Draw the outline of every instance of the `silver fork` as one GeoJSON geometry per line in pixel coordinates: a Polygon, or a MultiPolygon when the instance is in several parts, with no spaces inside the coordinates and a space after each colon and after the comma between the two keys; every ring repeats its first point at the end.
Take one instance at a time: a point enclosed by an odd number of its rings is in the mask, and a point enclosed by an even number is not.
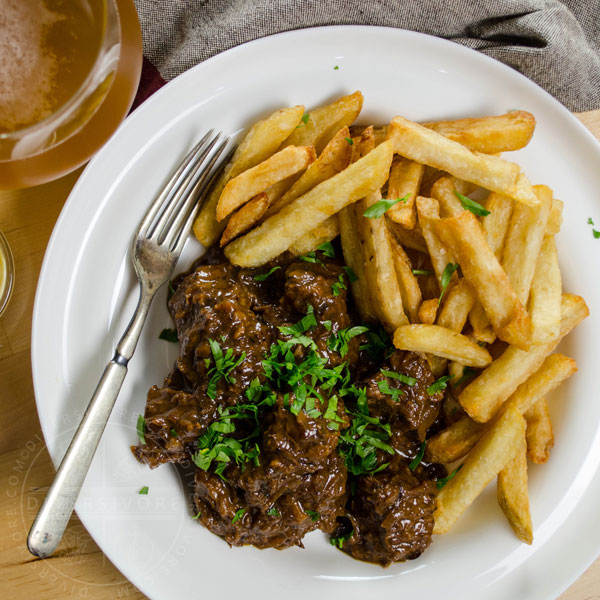
{"type": "Polygon", "coordinates": [[[211,130],[190,151],[150,207],[141,222],[134,238],[131,250],[132,261],[140,284],[140,296],[136,310],[100,380],[29,533],[27,542],[30,553],[43,558],[51,555],[59,544],[113,407],[127,372],[127,365],[133,355],[152,301],[158,289],[168,281],[178,260],[200,204],[197,200],[206,187],[214,166],[229,140],[211,130]]]}

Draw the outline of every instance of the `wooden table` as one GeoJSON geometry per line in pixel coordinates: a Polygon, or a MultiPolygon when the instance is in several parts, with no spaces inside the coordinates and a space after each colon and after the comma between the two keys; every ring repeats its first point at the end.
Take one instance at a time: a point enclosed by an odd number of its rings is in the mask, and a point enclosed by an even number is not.
{"type": "MultiPolygon", "coordinates": [[[[26,546],[26,535],[37,510],[41,488],[50,485],[54,471],[44,444],[36,411],[31,374],[30,347],[32,309],[39,272],[49,237],[65,200],[82,170],[55,182],[23,191],[0,192],[0,228],[6,235],[14,253],[16,268],[16,284],[12,299],[6,312],[0,320],[0,400],[1,405],[0,470],[0,598],[47,600],[81,598],[92,600],[121,598],[136,599],[145,597],[111,564],[91,538],[76,516],[72,518],[65,537],[57,552],[49,559],[41,560],[29,555],[26,546]]],[[[560,600],[600,600],[600,559],[598,559],[578,581],[562,596],[560,600]]],[[[577,115],[600,140],[600,110],[577,115]]]]}

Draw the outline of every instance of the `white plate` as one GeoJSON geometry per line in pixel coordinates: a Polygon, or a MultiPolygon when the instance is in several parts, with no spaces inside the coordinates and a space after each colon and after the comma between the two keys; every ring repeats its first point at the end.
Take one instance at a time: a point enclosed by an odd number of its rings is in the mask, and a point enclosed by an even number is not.
{"type": "MultiPolygon", "coordinates": [[[[592,308],[600,307],[597,273],[600,242],[593,240],[588,216],[599,222],[600,150],[594,139],[560,104],[520,74],[480,54],[439,39],[396,29],[359,27],[308,29],[266,38],[236,48],[203,63],[171,82],[136,111],[84,171],[64,208],[48,246],[36,298],[32,342],[33,368],[38,411],[51,456],[58,464],[102,370],[135,306],[137,288],[128,257],[129,240],[146,206],[171,169],[205,130],[212,126],[233,133],[282,106],[303,103],[309,108],[360,88],[366,100],[361,122],[383,123],[399,113],[417,121],[501,113],[518,107],[535,113],[538,124],[532,143],[515,157],[534,183],[547,183],[566,204],[559,246],[565,290],[582,294],[592,308]]],[[[580,371],[550,399],[558,440],[548,465],[530,468],[530,489],[536,542],[530,547],[518,542],[496,504],[492,485],[448,535],[440,538],[417,560],[384,569],[355,561],[330,547],[319,531],[306,537],[306,549],[275,550],[233,549],[191,520],[176,470],[168,465],[152,471],[135,461],[128,448],[135,443],[135,419],[143,410],[148,386],[162,381],[174,359],[174,346],[157,339],[158,332],[169,324],[164,291],[155,302],[131,368],[76,508],[82,521],[111,561],[142,591],[154,598],[244,596],[250,598],[324,598],[336,594],[349,600],[375,596],[478,599],[538,599],[555,597],[573,581],[600,551],[600,477],[598,473],[600,450],[596,341],[600,338],[599,318],[594,314],[564,343],[562,351],[577,359],[580,371]],[[148,497],[136,494],[143,485],[149,486],[148,497]]],[[[190,240],[181,266],[186,266],[202,248],[190,240]]]]}

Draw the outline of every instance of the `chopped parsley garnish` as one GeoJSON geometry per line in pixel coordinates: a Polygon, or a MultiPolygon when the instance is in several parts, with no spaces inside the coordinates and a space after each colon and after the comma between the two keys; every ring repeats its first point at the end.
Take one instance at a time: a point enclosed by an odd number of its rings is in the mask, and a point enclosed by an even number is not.
{"type": "Polygon", "coordinates": [[[429,276],[434,275],[434,271],[430,270],[412,269],[412,273],[416,276],[420,275],[425,276],[429,276]]]}
{"type": "Polygon", "coordinates": [[[334,70],[339,70],[339,66],[337,65],[335,65],[334,68],[334,70]]]}
{"type": "Polygon", "coordinates": [[[317,247],[317,250],[321,251],[326,257],[331,258],[335,258],[335,250],[331,242],[325,242],[323,243],[317,247]]]}
{"type": "Polygon", "coordinates": [[[404,374],[386,370],[381,369],[380,371],[384,376],[392,378],[397,380],[411,387],[412,387],[417,383],[417,379],[404,374]]]}
{"type": "Polygon", "coordinates": [[[171,428],[170,431],[170,436],[173,437],[177,437],[177,431],[173,428],[171,428]]]}
{"type": "Polygon", "coordinates": [[[307,307],[307,314],[296,324],[292,326],[280,326],[279,329],[282,334],[297,337],[295,336],[300,336],[305,332],[318,324],[315,316],[313,307],[309,304],[307,307]]]}
{"type": "Polygon", "coordinates": [[[311,251],[304,255],[297,257],[302,261],[320,265],[324,267],[324,263],[316,257],[316,253],[315,251],[311,251]]]}
{"type": "Polygon", "coordinates": [[[148,495],[149,489],[149,487],[147,486],[143,486],[138,492],[139,495],[148,495]]]}
{"type": "Polygon", "coordinates": [[[365,350],[374,361],[381,362],[393,352],[393,346],[390,337],[382,326],[379,326],[375,329],[371,328],[366,332],[366,336],[369,342],[360,346],[360,350],[365,350]]]}
{"type": "Polygon", "coordinates": [[[448,263],[445,268],[442,275],[441,280],[441,293],[439,299],[440,303],[449,284],[453,274],[458,269],[459,265],[455,263],[448,263]]]}
{"type": "Polygon", "coordinates": [[[310,517],[313,522],[315,522],[319,520],[321,516],[319,512],[307,509],[305,509],[305,513],[310,517]]]}
{"type": "Polygon", "coordinates": [[[169,300],[175,292],[175,288],[173,287],[172,282],[173,281],[169,280],[168,285],[167,299],[169,300]]]}
{"type": "Polygon", "coordinates": [[[390,425],[381,423],[379,418],[370,416],[365,388],[357,388],[353,386],[346,391],[355,396],[357,411],[347,411],[352,417],[351,425],[341,433],[338,449],[348,471],[354,475],[371,474],[378,472],[386,468],[389,463],[377,464],[377,448],[389,454],[394,455],[394,449],[384,441],[391,437],[390,425]]]}
{"type": "Polygon", "coordinates": [[[332,395],[328,400],[328,405],[323,417],[327,422],[327,425],[330,430],[339,430],[339,424],[344,423],[344,419],[339,416],[337,411],[338,407],[338,399],[336,395],[332,395]]]}
{"type": "Polygon", "coordinates": [[[426,391],[429,395],[433,395],[447,388],[447,382],[453,377],[449,375],[445,375],[436,380],[433,384],[428,387],[426,391]]]}
{"type": "Polygon", "coordinates": [[[281,266],[273,266],[267,273],[256,275],[254,276],[254,280],[261,282],[265,281],[269,276],[273,274],[276,270],[281,269],[281,266]]]}
{"type": "Polygon", "coordinates": [[[341,290],[347,290],[347,287],[345,283],[344,276],[343,274],[339,274],[338,281],[333,283],[332,286],[332,293],[335,298],[341,294],[341,290]]]}
{"type": "Polygon", "coordinates": [[[589,217],[587,222],[588,224],[593,226],[594,224],[594,222],[591,217],[589,217]]]}
{"type": "Polygon", "coordinates": [[[400,202],[404,202],[408,199],[408,195],[402,198],[392,199],[383,199],[375,203],[366,210],[364,211],[363,216],[369,218],[378,218],[384,215],[391,207],[400,202]]]}
{"type": "Polygon", "coordinates": [[[347,266],[344,266],[343,269],[346,273],[350,282],[351,283],[352,283],[358,280],[358,277],[351,267],[347,266]]]}
{"type": "Polygon", "coordinates": [[[392,388],[386,380],[381,381],[377,381],[377,385],[380,391],[384,394],[392,396],[393,401],[396,402],[399,400],[400,396],[404,394],[403,390],[398,389],[396,388],[392,388]]]}
{"type": "Polygon", "coordinates": [[[332,327],[332,321],[330,320],[325,320],[320,323],[324,326],[323,327],[328,331],[331,331],[332,327]]]}
{"type": "MultiPolygon", "coordinates": [[[[600,232],[593,228],[592,230],[593,236],[595,239],[599,239],[600,237],[600,232]]],[[[594,222],[592,218],[590,217],[587,222],[590,225],[594,226],[594,222]]]]}
{"type": "Polygon", "coordinates": [[[176,343],[179,341],[177,331],[174,329],[168,328],[164,328],[160,333],[158,337],[163,340],[170,342],[176,343]]]}
{"type": "Polygon", "coordinates": [[[344,139],[348,142],[348,143],[351,147],[354,143],[352,139],[347,137],[347,138],[344,139]]]}
{"type": "Polygon", "coordinates": [[[457,387],[473,378],[477,373],[477,371],[471,367],[466,366],[463,370],[463,373],[461,377],[457,382],[452,384],[454,388],[457,387]]]}
{"type": "Polygon", "coordinates": [[[201,511],[197,511],[199,512],[194,516],[192,518],[196,520],[200,518],[202,516],[202,512],[201,511]]]}
{"type": "Polygon", "coordinates": [[[418,451],[415,457],[409,465],[409,470],[414,471],[418,467],[422,460],[424,456],[426,447],[426,441],[423,441],[420,446],[418,451]]]}
{"type": "Polygon", "coordinates": [[[331,537],[330,540],[330,544],[341,549],[342,548],[344,543],[350,540],[354,532],[355,531],[351,530],[349,532],[338,537],[331,537]]]}
{"type": "Polygon", "coordinates": [[[455,190],[454,192],[457,198],[460,200],[461,204],[465,210],[468,210],[477,216],[485,217],[491,213],[480,204],[455,190]]]}
{"type": "Polygon", "coordinates": [[[139,440],[142,444],[145,444],[145,421],[144,416],[140,414],[138,417],[137,421],[136,426],[137,435],[139,440]]]}
{"type": "MultiPolygon", "coordinates": [[[[245,360],[247,354],[243,351],[241,355],[237,360],[233,359],[233,348],[228,348],[224,354],[220,344],[214,340],[210,339],[208,340],[215,366],[210,369],[206,375],[210,377],[207,389],[207,395],[212,399],[216,399],[217,395],[217,384],[222,378],[228,383],[235,383],[235,378],[231,377],[231,372],[245,360]]],[[[206,367],[210,367],[211,359],[206,357],[205,362],[206,367]]]]}
{"type": "Polygon", "coordinates": [[[338,331],[337,334],[331,334],[328,340],[328,347],[331,351],[336,352],[343,358],[348,352],[349,348],[348,344],[351,339],[370,330],[369,328],[364,326],[355,326],[353,327],[349,327],[338,331]]]}
{"type": "Polygon", "coordinates": [[[272,508],[268,509],[266,514],[270,516],[276,516],[276,517],[280,516],[280,513],[278,509],[274,507],[270,507],[272,508]]]}
{"type": "Polygon", "coordinates": [[[446,477],[441,479],[436,480],[436,485],[438,489],[438,490],[443,488],[457,473],[462,467],[463,465],[461,464],[451,473],[446,477]]]}
{"type": "Polygon", "coordinates": [[[296,128],[302,127],[307,125],[310,115],[310,113],[304,113],[301,119],[301,123],[296,126],[296,128]]]}
{"type": "Polygon", "coordinates": [[[246,508],[242,508],[238,510],[237,510],[234,516],[231,521],[232,524],[236,523],[236,522],[242,518],[247,511],[247,509],[246,508]]]}

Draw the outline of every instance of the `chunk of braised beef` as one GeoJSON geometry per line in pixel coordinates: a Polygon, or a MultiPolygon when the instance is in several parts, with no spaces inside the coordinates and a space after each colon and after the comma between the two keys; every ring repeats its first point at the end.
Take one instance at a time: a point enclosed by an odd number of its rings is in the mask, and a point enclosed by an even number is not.
{"type": "Polygon", "coordinates": [[[392,563],[416,558],[431,544],[435,491],[435,484],[431,481],[419,481],[407,467],[395,472],[390,469],[375,474],[356,478],[355,491],[348,504],[348,515],[352,528],[352,535],[343,544],[342,549],[357,559],[386,566],[392,563]]]}
{"type": "Polygon", "coordinates": [[[428,429],[435,421],[438,416],[443,396],[442,392],[431,394],[426,390],[436,381],[425,359],[412,352],[394,351],[389,358],[373,376],[366,381],[368,403],[371,414],[386,421],[391,422],[399,418],[405,423],[404,428],[413,431],[418,441],[424,441],[428,429]],[[382,370],[388,371],[407,376],[416,380],[415,385],[409,385],[391,376],[383,375],[382,370]],[[385,391],[385,385],[394,390],[398,390],[396,394],[385,391]]]}

